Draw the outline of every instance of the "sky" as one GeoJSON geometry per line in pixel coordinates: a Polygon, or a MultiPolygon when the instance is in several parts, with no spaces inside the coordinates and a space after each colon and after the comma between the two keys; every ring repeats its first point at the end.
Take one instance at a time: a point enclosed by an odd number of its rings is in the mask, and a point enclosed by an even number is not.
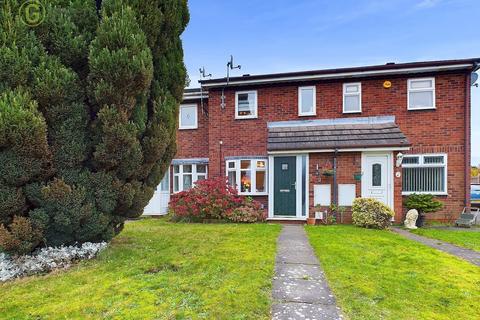
{"type": "MultiPolygon", "coordinates": [[[[387,62],[405,62],[480,57],[480,26],[478,22],[479,0],[287,0],[189,0],[190,22],[182,36],[186,64],[192,87],[198,87],[199,68],[203,67],[216,78],[226,76],[226,64],[231,54],[235,56],[235,62],[242,66],[241,70],[233,70],[232,75],[271,73],[383,64],[387,62]]],[[[472,87],[472,164],[480,165],[480,88],[472,87]]]]}

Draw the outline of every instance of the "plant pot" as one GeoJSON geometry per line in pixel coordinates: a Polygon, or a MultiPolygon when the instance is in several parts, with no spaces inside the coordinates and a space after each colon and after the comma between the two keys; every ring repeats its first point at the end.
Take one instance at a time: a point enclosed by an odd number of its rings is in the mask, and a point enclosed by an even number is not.
{"type": "Polygon", "coordinates": [[[419,214],[417,219],[416,222],[416,226],[419,227],[423,227],[425,223],[425,215],[421,214],[419,214]]]}
{"type": "Polygon", "coordinates": [[[307,218],[307,224],[310,225],[315,225],[316,223],[316,219],[314,218],[307,218]]]}
{"type": "Polygon", "coordinates": [[[353,174],[354,180],[359,181],[361,181],[362,175],[362,173],[355,173],[353,174]]]}
{"type": "Polygon", "coordinates": [[[334,174],[333,170],[326,170],[321,173],[325,176],[333,176],[334,174]]]}

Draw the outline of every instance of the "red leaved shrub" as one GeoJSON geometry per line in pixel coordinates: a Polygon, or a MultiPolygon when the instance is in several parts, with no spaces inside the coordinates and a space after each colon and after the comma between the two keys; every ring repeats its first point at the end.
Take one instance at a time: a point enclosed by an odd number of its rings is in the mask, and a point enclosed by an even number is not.
{"type": "Polygon", "coordinates": [[[188,190],[173,195],[169,204],[169,207],[175,218],[199,221],[206,219],[225,219],[234,222],[254,222],[263,220],[263,211],[259,203],[248,198],[238,195],[237,190],[229,185],[225,178],[215,178],[198,181],[194,187],[188,190]]]}

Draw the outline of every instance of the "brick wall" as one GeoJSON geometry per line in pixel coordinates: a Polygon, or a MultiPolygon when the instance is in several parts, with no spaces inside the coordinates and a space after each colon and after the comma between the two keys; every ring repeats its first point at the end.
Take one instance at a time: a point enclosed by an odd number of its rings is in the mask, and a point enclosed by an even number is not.
{"type": "Polygon", "coordinates": [[[209,141],[208,136],[208,125],[209,125],[207,113],[207,104],[205,101],[203,109],[200,100],[196,101],[188,102],[184,104],[197,104],[198,124],[198,129],[177,130],[177,152],[175,158],[179,159],[190,158],[208,158],[208,145],[209,141]]]}

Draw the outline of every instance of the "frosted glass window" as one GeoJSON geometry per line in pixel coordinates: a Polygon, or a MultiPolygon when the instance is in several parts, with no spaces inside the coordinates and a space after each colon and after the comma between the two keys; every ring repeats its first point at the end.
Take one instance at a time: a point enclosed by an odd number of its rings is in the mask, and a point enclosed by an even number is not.
{"type": "Polygon", "coordinates": [[[377,187],[383,186],[382,185],[382,175],[381,164],[376,163],[378,164],[372,164],[372,186],[377,187]]]}
{"type": "Polygon", "coordinates": [[[362,111],[361,100],[361,83],[347,83],[343,85],[343,113],[357,113],[362,111]]]}
{"type": "Polygon", "coordinates": [[[435,109],[435,83],[434,78],[427,78],[423,79],[408,79],[408,110],[427,109],[435,109]]]}
{"type": "Polygon", "coordinates": [[[182,105],[180,106],[179,115],[179,129],[194,129],[198,128],[198,122],[197,105],[182,105]]]}
{"type": "Polygon", "coordinates": [[[300,116],[305,115],[315,115],[316,111],[316,98],[315,87],[311,86],[313,87],[300,87],[299,90],[299,114],[300,116]]]}

